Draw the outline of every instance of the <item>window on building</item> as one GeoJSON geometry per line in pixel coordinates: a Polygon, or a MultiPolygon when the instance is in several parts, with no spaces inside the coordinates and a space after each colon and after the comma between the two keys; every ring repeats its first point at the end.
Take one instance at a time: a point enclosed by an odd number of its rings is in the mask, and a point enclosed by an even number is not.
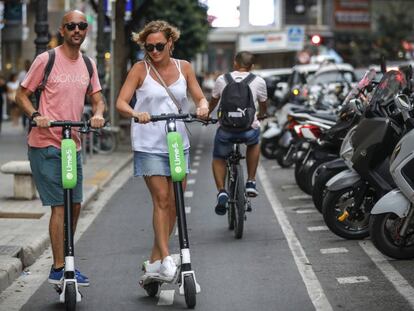
{"type": "Polygon", "coordinates": [[[275,21],[274,16],[275,11],[274,0],[249,0],[249,23],[254,26],[264,26],[273,25],[275,21]]]}

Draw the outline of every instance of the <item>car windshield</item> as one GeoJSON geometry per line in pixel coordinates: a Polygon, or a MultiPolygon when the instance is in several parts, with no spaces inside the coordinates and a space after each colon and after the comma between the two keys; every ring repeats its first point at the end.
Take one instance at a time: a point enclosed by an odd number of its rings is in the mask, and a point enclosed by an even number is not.
{"type": "Polygon", "coordinates": [[[372,97],[370,104],[374,104],[376,103],[383,104],[381,103],[387,104],[397,94],[403,89],[405,88],[407,84],[404,75],[400,71],[392,70],[384,74],[384,75],[376,89],[372,97]]]}
{"type": "Polygon", "coordinates": [[[344,101],[344,103],[348,103],[350,100],[351,99],[358,95],[360,91],[367,87],[376,76],[376,71],[373,69],[369,69],[371,70],[366,71],[364,75],[358,83],[358,84],[354,86],[347,96],[344,101]]]}
{"type": "Polygon", "coordinates": [[[355,81],[355,76],[353,72],[347,71],[326,71],[328,72],[324,72],[315,74],[309,84],[313,85],[320,84],[324,85],[332,83],[350,83],[355,81]]]}

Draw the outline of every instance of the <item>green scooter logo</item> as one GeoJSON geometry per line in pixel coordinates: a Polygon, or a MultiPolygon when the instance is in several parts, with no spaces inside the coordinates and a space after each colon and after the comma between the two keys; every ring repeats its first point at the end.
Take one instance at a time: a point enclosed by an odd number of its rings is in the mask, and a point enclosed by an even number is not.
{"type": "Polygon", "coordinates": [[[182,138],[180,134],[176,132],[171,132],[167,134],[167,140],[169,152],[170,171],[173,182],[181,181],[185,178],[186,172],[186,162],[184,157],[183,146],[182,138]]]}
{"type": "Polygon", "coordinates": [[[63,139],[61,145],[61,149],[62,171],[62,184],[64,189],[72,189],[76,186],[77,182],[77,163],[76,150],[76,146],[75,142],[71,139],[63,139]]]}

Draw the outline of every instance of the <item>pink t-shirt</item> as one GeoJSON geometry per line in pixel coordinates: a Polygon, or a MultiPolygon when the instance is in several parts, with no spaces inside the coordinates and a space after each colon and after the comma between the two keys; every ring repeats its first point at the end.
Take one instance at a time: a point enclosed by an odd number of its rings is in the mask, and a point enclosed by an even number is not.
{"type": "MultiPolygon", "coordinates": [[[[85,63],[80,52],[77,60],[72,60],[66,57],[63,52],[61,45],[55,49],[56,53],[55,61],[44,89],[41,94],[39,111],[42,116],[46,116],[53,121],[64,120],[77,121],[81,120],[84,106],[85,95],[89,84],[89,74],[85,63]]],[[[60,145],[62,134],[62,128],[58,127],[50,128],[41,128],[33,127],[28,137],[28,142],[29,146],[42,148],[43,147],[54,146],[60,149],[60,145]]],[[[44,75],[44,70],[49,58],[48,53],[44,52],[36,57],[30,69],[21,85],[33,93],[41,83],[44,75]]],[[[101,90],[95,63],[92,61],[94,71],[91,79],[92,91],[87,95],[91,95],[101,90]]],[[[80,140],[79,133],[73,129],[72,132],[72,138],[76,141],[78,151],[80,148],[80,140]]]]}

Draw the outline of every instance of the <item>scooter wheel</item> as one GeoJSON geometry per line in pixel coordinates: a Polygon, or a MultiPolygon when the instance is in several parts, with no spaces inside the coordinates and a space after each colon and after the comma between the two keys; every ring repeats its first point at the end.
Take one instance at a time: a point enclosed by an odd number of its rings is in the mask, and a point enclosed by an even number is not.
{"type": "Polygon", "coordinates": [[[187,306],[189,309],[193,309],[195,307],[196,303],[196,288],[194,279],[192,275],[188,275],[184,277],[184,289],[185,299],[187,306]]]}
{"type": "Polygon", "coordinates": [[[159,290],[160,284],[159,282],[152,282],[143,286],[149,297],[155,297],[157,294],[159,290]]]}
{"type": "Polygon", "coordinates": [[[76,288],[75,283],[71,282],[69,282],[66,284],[65,291],[65,299],[66,311],[72,311],[76,310],[76,288]]]}

